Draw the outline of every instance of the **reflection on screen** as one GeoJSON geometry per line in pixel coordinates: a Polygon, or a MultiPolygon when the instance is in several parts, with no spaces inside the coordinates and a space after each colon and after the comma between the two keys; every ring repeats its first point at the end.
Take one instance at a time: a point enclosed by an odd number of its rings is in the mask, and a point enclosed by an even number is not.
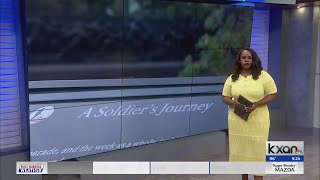
{"type": "Polygon", "coordinates": [[[54,0],[50,1],[34,0],[26,0],[27,39],[29,70],[29,80],[105,79],[140,78],[186,77],[207,76],[224,76],[229,74],[231,65],[238,49],[250,45],[250,38],[253,9],[249,7],[242,7],[191,2],[150,0],[98,0],[94,1],[80,0],[54,0]]]}

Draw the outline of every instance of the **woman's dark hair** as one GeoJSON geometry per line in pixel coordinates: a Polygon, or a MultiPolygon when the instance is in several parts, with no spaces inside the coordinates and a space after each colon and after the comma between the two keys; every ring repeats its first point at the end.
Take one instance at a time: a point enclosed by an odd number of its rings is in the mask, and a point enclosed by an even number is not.
{"type": "Polygon", "coordinates": [[[231,75],[232,81],[237,81],[241,72],[242,68],[241,63],[240,65],[240,60],[242,52],[246,50],[250,52],[251,52],[252,56],[252,66],[251,64],[252,76],[254,80],[256,80],[258,79],[260,74],[263,69],[262,65],[261,67],[261,63],[260,59],[257,54],[254,50],[248,47],[241,49],[238,53],[236,59],[232,76],[231,75]]]}

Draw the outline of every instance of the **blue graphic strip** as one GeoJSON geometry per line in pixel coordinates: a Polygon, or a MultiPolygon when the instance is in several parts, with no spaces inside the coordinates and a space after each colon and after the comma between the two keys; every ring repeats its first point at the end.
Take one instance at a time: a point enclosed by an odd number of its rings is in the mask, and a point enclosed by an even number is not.
{"type": "Polygon", "coordinates": [[[266,161],[269,162],[304,162],[304,156],[302,155],[291,156],[285,155],[287,156],[282,156],[276,155],[278,156],[271,155],[267,155],[266,157],[266,161]]]}

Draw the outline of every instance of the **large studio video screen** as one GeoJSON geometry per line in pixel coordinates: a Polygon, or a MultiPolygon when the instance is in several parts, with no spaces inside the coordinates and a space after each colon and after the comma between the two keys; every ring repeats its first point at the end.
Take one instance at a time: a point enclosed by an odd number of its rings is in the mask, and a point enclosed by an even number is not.
{"type": "Polygon", "coordinates": [[[101,79],[186,77],[195,76],[221,76],[229,74],[235,57],[239,48],[250,46],[250,39],[253,9],[249,7],[190,2],[155,0],[52,0],[48,1],[36,0],[26,0],[26,22],[29,74],[30,81],[50,80],[101,79]]]}
{"type": "Polygon", "coordinates": [[[59,161],[89,155],[123,149],[226,129],[227,125],[227,107],[221,100],[221,84],[196,83],[195,79],[225,77],[231,73],[237,52],[244,47],[250,46],[253,12],[253,7],[205,3],[193,1],[131,0],[25,0],[26,36],[29,84],[39,83],[46,88],[30,88],[30,155],[32,161],[59,161]],[[124,85],[116,86],[87,87],[83,84],[79,87],[71,87],[76,82],[102,82],[106,83],[121,79],[124,85]],[[65,88],[45,86],[44,83],[56,84],[63,82],[69,85],[65,88]],[[65,93],[65,98],[80,97],[75,100],[64,100],[60,93],[65,93]],[[100,98],[80,98],[94,95],[99,92],[100,98]],[[159,84],[157,80],[163,80],[159,84]]]}

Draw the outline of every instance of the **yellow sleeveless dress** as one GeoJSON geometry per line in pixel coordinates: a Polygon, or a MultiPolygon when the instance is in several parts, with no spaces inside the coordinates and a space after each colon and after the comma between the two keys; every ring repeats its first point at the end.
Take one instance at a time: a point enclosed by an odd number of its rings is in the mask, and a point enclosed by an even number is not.
{"type": "MultiPolygon", "coordinates": [[[[265,105],[256,108],[249,116],[248,120],[246,121],[237,116],[234,112],[234,108],[229,107],[228,112],[228,121],[229,143],[229,161],[236,162],[262,162],[266,160],[266,141],[268,141],[270,123],[269,112],[267,105],[265,105]]],[[[247,77],[240,75],[238,81],[232,82],[231,76],[229,76],[225,83],[222,95],[230,97],[237,99],[240,94],[252,102],[256,102],[262,99],[267,95],[277,93],[277,88],[273,79],[266,71],[262,71],[258,79],[254,80],[251,75],[247,77]]]]}

